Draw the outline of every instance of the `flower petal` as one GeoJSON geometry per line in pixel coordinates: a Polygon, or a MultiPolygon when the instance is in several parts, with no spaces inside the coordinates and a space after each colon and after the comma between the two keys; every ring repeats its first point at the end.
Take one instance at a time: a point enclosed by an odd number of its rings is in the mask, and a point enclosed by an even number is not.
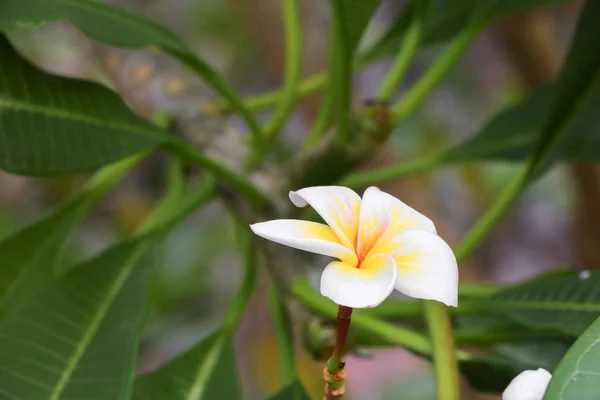
{"type": "Polygon", "coordinates": [[[540,368],[537,371],[531,370],[524,371],[514,378],[502,394],[502,400],[542,400],[543,398],[552,376],[549,372],[544,369],[540,368]]]}
{"type": "Polygon", "coordinates": [[[405,294],[417,298],[436,300],[451,306],[457,306],[458,288],[458,268],[455,256],[450,247],[437,235],[423,229],[412,229],[399,232],[378,245],[378,249],[394,258],[398,267],[398,275],[396,285],[396,289],[405,294]]]}
{"type": "Polygon", "coordinates": [[[331,228],[326,225],[313,222],[297,220],[273,220],[269,221],[250,225],[250,227],[255,234],[271,241],[295,248],[319,254],[338,258],[345,262],[356,263],[356,256],[354,251],[342,245],[331,228]]]}
{"type": "Polygon", "coordinates": [[[361,202],[360,196],[350,189],[345,187],[335,186],[323,186],[319,187],[310,187],[295,191],[290,191],[289,196],[291,201],[298,207],[304,207],[310,204],[315,210],[332,229],[337,235],[341,243],[350,249],[354,249],[356,242],[358,224],[361,202]]]}
{"type": "Polygon", "coordinates": [[[321,294],[329,298],[339,305],[356,308],[370,308],[378,305],[389,296],[393,290],[397,275],[397,268],[393,259],[385,255],[376,255],[369,258],[361,263],[361,268],[357,268],[349,264],[341,262],[332,262],[323,271],[321,279],[321,294]]]}
{"type": "Polygon", "coordinates": [[[378,241],[386,236],[394,234],[401,230],[414,229],[423,229],[437,234],[434,224],[431,220],[410,207],[391,195],[382,191],[376,187],[369,187],[365,192],[363,196],[360,213],[358,244],[358,255],[359,259],[367,257],[369,253],[374,254],[381,254],[382,252],[376,249],[378,241]]]}

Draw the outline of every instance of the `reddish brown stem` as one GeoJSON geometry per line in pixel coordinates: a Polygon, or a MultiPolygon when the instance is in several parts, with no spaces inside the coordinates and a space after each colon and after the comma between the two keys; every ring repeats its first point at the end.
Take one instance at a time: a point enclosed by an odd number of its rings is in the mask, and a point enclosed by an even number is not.
{"type": "Polygon", "coordinates": [[[325,389],[325,400],[334,400],[339,399],[344,395],[345,389],[345,379],[346,373],[344,369],[345,364],[342,360],[343,353],[345,348],[348,333],[351,320],[352,308],[340,305],[338,309],[336,332],[336,344],[332,355],[328,361],[324,373],[324,378],[326,382],[325,389]]]}

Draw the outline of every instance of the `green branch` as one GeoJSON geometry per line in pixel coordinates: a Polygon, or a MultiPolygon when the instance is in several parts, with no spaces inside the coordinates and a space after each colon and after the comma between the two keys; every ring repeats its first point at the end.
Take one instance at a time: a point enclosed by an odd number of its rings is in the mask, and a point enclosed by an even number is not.
{"type": "MultiPolygon", "coordinates": [[[[340,78],[337,73],[341,68],[339,64],[343,63],[340,52],[344,39],[340,20],[340,16],[334,13],[330,31],[328,55],[327,76],[326,80],[327,84],[324,98],[315,121],[304,142],[304,148],[311,148],[318,142],[329,126],[336,110],[336,103],[339,98],[339,84],[340,78]]],[[[332,1],[332,5],[334,8],[337,1],[332,1]]]]}
{"type": "Polygon", "coordinates": [[[222,327],[227,330],[233,330],[239,323],[242,318],[255,286],[257,271],[257,258],[256,247],[253,235],[248,228],[247,224],[235,217],[236,227],[236,231],[244,266],[244,274],[242,278],[241,286],[230,306],[223,323],[222,327]]]}
{"type": "Polygon", "coordinates": [[[266,124],[264,129],[267,141],[273,140],[280,132],[286,121],[292,112],[298,98],[298,89],[301,77],[302,55],[302,36],[300,16],[300,11],[298,5],[298,0],[286,0],[281,3],[285,32],[286,65],[285,70],[283,91],[282,91],[278,107],[271,118],[266,124]]]}
{"type": "Polygon", "coordinates": [[[166,49],[166,51],[177,58],[195,73],[202,78],[225,99],[226,99],[233,109],[237,111],[249,127],[255,145],[259,147],[264,143],[264,134],[255,116],[244,103],[240,96],[231,88],[218,72],[202,60],[194,56],[192,51],[184,52],[178,51],[171,49],[166,49]]]}
{"type": "Polygon", "coordinates": [[[397,102],[393,109],[397,123],[401,122],[411,115],[425,100],[455,64],[459,57],[466,51],[473,41],[481,32],[486,25],[483,23],[476,23],[460,32],[447,48],[427,70],[424,74],[410,89],[402,99],[397,102]]]}
{"type": "MultiPolygon", "coordinates": [[[[245,106],[249,109],[255,112],[262,111],[271,107],[272,107],[280,102],[283,96],[283,90],[277,89],[278,90],[271,91],[261,94],[243,99],[245,106]]],[[[325,87],[327,83],[327,76],[325,72],[320,72],[306,78],[299,83],[297,97],[302,98],[310,95],[325,87]]],[[[209,102],[207,108],[216,108],[216,112],[224,113],[231,112],[232,108],[230,104],[226,99],[223,98],[218,100],[213,104],[209,102]]]]}
{"type": "Polygon", "coordinates": [[[455,248],[455,254],[460,266],[462,261],[469,257],[472,253],[492,230],[496,224],[505,213],[527,183],[528,173],[528,166],[525,166],[515,177],[511,183],[507,186],[488,209],[476,222],[455,248]]]}
{"type": "Polygon", "coordinates": [[[295,379],[296,373],[293,344],[292,341],[293,334],[290,330],[289,322],[281,295],[273,284],[269,289],[267,295],[267,306],[272,327],[274,332],[277,345],[279,363],[281,374],[281,380],[284,386],[288,385],[295,379]]]}
{"type": "Polygon", "coordinates": [[[247,179],[233,171],[224,165],[206,156],[195,148],[182,140],[177,139],[173,139],[164,145],[165,148],[183,158],[191,161],[201,166],[232,187],[236,189],[257,209],[263,209],[267,206],[269,202],[267,197],[247,179]]]}
{"type": "Polygon", "coordinates": [[[404,161],[391,166],[369,171],[363,171],[351,174],[342,179],[339,185],[347,186],[353,188],[360,188],[383,183],[394,180],[400,179],[406,176],[427,172],[436,168],[442,161],[440,157],[434,156],[429,157],[422,157],[418,159],[404,161]]]}
{"type": "MultiPolygon", "coordinates": [[[[377,98],[382,101],[390,101],[400,86],[418,50],[423,29],[424,13],[420,10],[416,10],[412,19],[408,30],[403,40],[402,46],[389,71],[380,87],[377,98]]],[[[421,3],[417,2],[417,9],[421,3]]]]}
{"type": "Polygon", "coordinates": [[[334,56],[338,61],[334,64],[335,68],[330,73],[330,77],[334,77],[336,94],[334,98],[337,109],[333,114],[337,116],[338,122],[336,137],[337,144],[344,145],[348,142],[352,94],[352,60],[353,52],[349,45],[347,38],[344,14],[344,2],[340,0],[331,0],[333,20],[334,34],[337,40],[335,40],[336,46],[332,49],[334,56]]]}

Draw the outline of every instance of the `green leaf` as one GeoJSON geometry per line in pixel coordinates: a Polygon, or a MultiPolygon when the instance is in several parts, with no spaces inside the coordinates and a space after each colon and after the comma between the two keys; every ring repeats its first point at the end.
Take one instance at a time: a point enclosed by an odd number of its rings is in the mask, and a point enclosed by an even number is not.
{"type": "MultiPolygon", "coordinates": [[[[523,101],[502,111],[494,117],[469,139],[448,151],[443,157],[443,162],[450,163],[458,163],[468,161],[493,160],[506,161],[517,161],[521,162],[527,159],[535,144],[544,120],[546,119],[554,97],[554,93],[551,86],[546,86],[529,96],[523,101]]],[[[577,157],[578,153],[566,156],[577,157]]]]}
{"type": "Polygon", "coordinates": [[[600,103],[600,52],[597,51],[600,46],[600,1],[588,1],[581,12],[576,30],[572,41],[567,59],[555,87],[555,99],[552,105],[531,158],[531,162],[526,176],[531,179],[539,176],[549,168],[554,160],[558,159],[565,154],[583,149],[591,145],[584,138],[589,137],[588,131],[594,131],[600,124],[600,115],[597,110],[600,103]]]}
{"type": "Polygon", "coordinates": [[[117,95],[102,86],[78,80],[57,77],[40,71],[21,58],[3,37],[0,41],[0,51],[3,57],[0,66],[0,168],[26,175],[53,175],[68,172],[88,170],[146,149],[152,149],[161,143],[167,149],[204,167],[235,188],[258,208],[266,204],[267,198],[249,181],[218,162],[206,156],[191,145],[136,116],[117,95]]]}
{"type": "Polygon", "coordinates": [[[460,362],[460,368],[472,387],[480,391],[492,393],[502,393],[513,378],[524,370],[542,368],[552,371],[566,352],[569,346],[565,342],[557,341],[526,343],[496,346],[489,355],[476,357],[460,362]]]}
{"type": "Polygon", "coordinates": [[[373,14],[381,2],[381,0],[333,0],[336,1],[342,1],[343,5],[342,9],[343,19],[342,23],[345,34],[345,42],[348,47],[348,53],[352,54],[357,47],[370,20],[373,14]]]}
{"type": "Polygon", "coordinates": [[[292,383],[284,388],[279,392],[273,396],[268,399],[270,400],[310,400],[310,398],[303,387],[298,381],[292,383]]]}
{"type": "Polygon", "coordinates": [[[523,364],[537,365],[538,368],[543,368],[550,371],[554,369],[573,343],[574,339],[552,339],[541,341],[530,341],[521,343],[507,344],[500,344],[492,347],[492,352],[496,354],[519,362],[523,364]]]}
{"type": "Polygon", "coordinates": [[[399,15],[391,26],[367,52],[364,57],[371,60],[379,57],[396,53],[400,46],[409,24],[417,2],[427,2],[427,7],[421,45],[423,47],[434,46],[452,38],[476,18],[493,20],[506,15],[525,12],[541,6],[548,6],[566,2],[568,0],[512,0],[508,1],[468,0],[449,1],[445,0],[413,0],[410,4],[402,9],[399,15]]]}
{"type": "Polygon", "coordinates": [[[504,290],[486,299],[482,299],[477,303],[482,308],[501,313],[521,324],[536,329],[550,329],[572,335],[579,335],[595,320],[600,313],[600,291],[597,290],[600,285],[600,271],[585,271],[580,273],[553,273],[504,290]]]}
{"type": "Polygon", "coordinates": [[[54,76],[41,71],[22,58],[10,45],[6,38],[0,36],[0,52],[3,60],[0,64],[0,168],[23,175],[42,176],[88,171],[131,155],[154,148],[167,139],[160,129],[136,116],[114,92],[98,84],[54,76]]]}
{"type": "Polygon", "coordinates": [[[175,161],[171,167],[170,185],[167,194],[141,228],[140,236],[112,247],[90,261],[70,270],[58,279],[50,279],[37,292],[18,303],[0,327],[0,400],[24,399],[35,400],[83,399],[93,393],[94,399],[119,400],[131,399],[139,330],[145,313],[147,297],[145,270],[136,266],[151,240],[192,212],[209,199],[213,189],[212,180],[208,180],[199,190],[183,196],[180,165],[175,161]]]}
{"type": "Polygon", "coordinates": [[[146,297],[144,273],[134,268],[144,249],[145,239],[139,239],[126,242],[109,249],[97,257],[72,270],[17,307],[0,326],[0,400],[24,399],[35,400],[81,399],[90,397],[109,400],[125,400],[130,399],[139,331],[144,316],[146,297]]]}
{"type": "Polygon", "coordinates": [[[157,46],[177,58],[183,64],[202,77],[218,92],[229,101],[235,109],[239,111],[248,124],[256,140],[260,140],[262,134],[261,129],[253,114],[248,110],[239,97],[227,84],[216,70],[197,56],[187,45],[171,32],[162,26],[148,19],[98,1],[82,0],[29,0],[25,3],[19,0],[3,0],[0,6],[0,31],[4,32],[29,28],[50,22],[62,20],[69,20],[87,35],[96,40],[116,46],[137,48],[151,46],[157,46]]]}
{"type": "Polygon", "coordinates": [[[600,381],[598,377],[600,374],[600,317],[582,334],[560,362],[554,373],[543,400],[584,400],[596,398],[600,390],[600,381]]]}
{"type": "Polygon", "coordinates": [[[19,300],[34,292],[52,278],[59,270],[63,270],[65,266],[61,265],[63,249],[71,233],[77,224],[101,196],[141,160],[144,156],[136,156],[107,167],[96,174],[79,193],[38,221],[16,233],[0,241],[0,252],[2,256],[0,260],[0,321],[5,317],[8,311],[12,309],[19,300]]]}
{"type": "Polygon", "coordinates": [[[543,88],[518,105],[503,111],[472,138],[463,144],[451,150],[442,158],[449,163],[487,159],[514,161],[526,160],[530,153],[533,161],[529,173],[530,177],[539,177],[557,160],[569,162],[594,162],[600,160],[598,127],[600,126],[600,115],[597,111],[600,100],[600,55],[596,50],[600,45],[600,4],[596,2],[589,2],[581,14],[579,23],[565,65],[557,82],[551,86],[543,88]]]}
{"type": "MultiPolygon", "coordinates": [[[[421,47],[427,47],[449,39],[455,35],[466,24],[473,9],[473,4],[476,0],[462,1],[454,1],[450,2],[446,1],[435,0],[428,2],[424,18],[423,31],[421,35],[421,47]]],[[[362,56],[364,59],[373,60],[386,55],[391,55],[397,53],[399,49],[413,17],[417,6],[415,3],[423,0],[415,0],[401,10],[399,15],[388,29],[362,56]]]]}
{"type": "Polygon", "coordinates": [[[482,18],[497,18],[511,14],[524,13],[536,9],[536,8],[549,7],[567,2],[569,0],[477,0],[477,7],[476,15],[482,18]]]}
{"type": "Polygon", "coordinates": [[[246,224],[239,223],[237,231],[242,249],[245,266],[245,273],[241,287],[230,307],[221,328],[207,338],[154,373],[140,378],[136,381],[133,399],[138,400],[154,399],[159,400],[195,400],[210,399],[237,400],[241,398],[232,343],[234,331],[242,316],[254,287],[256,271],[256,250],[250,233],[246,224]]]}
{"type": "Polygon", "coordinates": [[[228,330],[219,330],[156,372],[138,379],[135,385],[133,400],[145,400],[150,399],[163,400],[195,400],[210,399],[237,400],[241,398],[241,391],[239,386],[231,335],[228,330]]]}

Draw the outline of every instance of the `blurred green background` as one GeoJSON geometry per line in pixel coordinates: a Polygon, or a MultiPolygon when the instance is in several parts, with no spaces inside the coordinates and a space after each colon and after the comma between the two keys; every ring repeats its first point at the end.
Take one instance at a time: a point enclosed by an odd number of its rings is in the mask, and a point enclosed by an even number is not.
{"type": "MultiPolygon", "coordinates": [[[[499,110],[551,79],[557,72],[578,11],[578,2],[505,19],[490,25],[415,116],[401,126],[384,148],[365,168],[387,164],[405,158],[432,155],[469,136],[499,110]]],[[[233,223],[221,207],[213,203],[173,230],[146,258],[153,265],[151,281],[152,305],[142,343],[139,370],[140,374],[154,369],[214,330],[240,280],[239,258],[234,250],[233,223]]],[[[136,111],[151,118],[158,110],[166,110],[175,118],[178,132],[197,144],[209,144],[210,151],[235,151],[235,134],[244,128],[238,120],[210,113],[211,92],[177,65],[154,50],[121,50],[93,43],[67,23],[58,23],[15,34],[11,37],[22,52],[44,68],[57,73],[99,80],[121,92],[136,111]]],[[[586,265],[599,265],[600,251],[594,244],[594,221],[600,220],[600,175],[594,166],[557,167],[528,191],[469,262],[478,266],[461,272],[461,281],[478,280],[504,282],[519,281],[543,271],[544,267],[575,259],[586,265]]],[[[236,89],[249,96],[278,88],[284,66],[283,37],[278,0],[122,0],[115,3],[163,22],[192,44],[193,48],[224,73],[236,89]]],[[[452,245],[508,181],[518,166],[504,163],[449,168],[381,186],[432,218],[443,235],[452,245]]],[[[165,180],[165,159],[154,155],[110,193],[79,228],[68,256],[80,260],[114,243],[136,228],[161,194],[165,180]]],[[[348,358],[348,399],[381,399],[428,400],[435,396],[430,367],[404,350],[377,350],[348,358]]],[[[277,355],[265,307],[264,284],[252,302],[237,336],[237,353],[242,382],[248,398],[260,399],[279,388],[277,355]]],[[[0,171],[0,237],[15,231],[72,194],[84,182],[84,176],[41,179],[20,177],[0,171]]],[[[322,0],[302,1],[304,40],[304,75],[324,70],[329,6],[322,0]]],[[[355,75],[355,100],[372,98],[392,60],[382,58],[355,75]]],[[[302,100],[284,136],[291,144],[302,141],[319,106],[320,94],[302,100]]],[[[388,0],[382,5],[369,28],[364,45],[382,33],[404,4],[401,0],[388,0]]],[[[322,393],[321,364],[303,352],[297,363],[305,385],[314,394],[322,393]]],[[[441,48],[435,47],[420,53],[406,83],[414,81],[441,48]]],[[[494,398],[473,394],[472,399],[494,398]]]]}

